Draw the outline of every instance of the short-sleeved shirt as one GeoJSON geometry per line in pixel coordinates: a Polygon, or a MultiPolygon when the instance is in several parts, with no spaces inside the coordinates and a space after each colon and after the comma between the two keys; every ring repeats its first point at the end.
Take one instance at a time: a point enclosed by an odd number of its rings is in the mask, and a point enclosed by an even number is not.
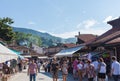
{"type": "Polygon", "coordinates": [[[29,73],[32,74],[36,74],[37,72],[36,73],[37,66],[35,62],[34,64],[32,63],[30,64],[29,65],[29,73]]]}
{"type": "Polygon", "coordinates": [[[112,63],[113,75],[120,75],[120,63],[116,61],[115,61],[112,63]]]}
{"type": "Polygon", "coordinates": [[[91,63],[94,65],[95,70],[99,69],[98,68],[98,64],[99,65],[98,61],[95,61],[91,63]]]}
{"type": "Polygon", "coordinates": [[[88,78],[93,78],[95,75],[95,69],[93,64],[91,64],[86,67],[87,71],[88,78]]]}
{"type": "Polygon", "coordinates": [[[41,66],[41,63],[40,62],[37,64],[38,68],[42,67],[41,66]]]}
{"type": "Polygon", "coordinates": [[[78,69],[81,70],[83,69],[83,65],[79,63],[77,66],[78,69]]]}
{"type": "Polygon", "coordinates": [[[51,68],[52,66],[52,71],[57,71],[58,70],[57,65],[58,67],[58,63],[54,63],[56,64],[52,63],[51,68]]]}
{"type": "Polygon", "coordinates": [[[73,69],[77,70],[77,67],[78,61],[75,60],[73,63],[73,69]]]}
{"type": "Polygon", "coordinates": [[[101,62],[100,65],[100,69],[99,73],[106,73],[106,64],[103,62],[101,62]]]}

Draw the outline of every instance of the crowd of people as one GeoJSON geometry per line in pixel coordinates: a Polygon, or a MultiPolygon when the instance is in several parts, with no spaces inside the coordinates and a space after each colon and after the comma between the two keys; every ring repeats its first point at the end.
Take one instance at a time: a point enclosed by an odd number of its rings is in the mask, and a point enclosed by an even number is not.
{"type": "Polygon", "coordinates": [[[111,68],[109,73],[107,73],[107,64],[105,63],[103,58],[99,58],[94,60],[94,61],[89,60],[91,59],[80,59],[76,58],[72,61],[65,58],[59,59],[59,60],[54,58],[51,60],[49,60],[42,62],[37,61],[36,64],[33,59],[32,61],[29,65],[28,70],[28,75],[30,75],[30,81],[32,81],[33,78],[33,81],[36,81],[36,78],[35,80],[37,73],[38,70],[40,73],[40,68],[42,65],[45,71],[46,72],[50,72],[52,74],[53,80],[53,81],[57,81],[58,77],[59,70],[60,71],[62,72],[63,80],[63,81],[67,81],[67,78],[68,74],[72,74],[74,79],[74,80],[83,81],[84,78],[87,78],[88,81],[108,81],[108,77],[113,77],[114,81],[119,81],[120,75],[120,64],[117,60],[115,56],[108,60],[111,60],[111,67],[108,68],[111,68]]]}
{"type": "Polygon", "coordinates": [[[0,63],[0,81],[7,81],[10,77],[18,72],[22,72],[23,69],[26,69],[27,65],[27,61],[25,59],[23,62],[23,60],[19,58],[17,59],[12,59],[2,63],[0,63]]]}

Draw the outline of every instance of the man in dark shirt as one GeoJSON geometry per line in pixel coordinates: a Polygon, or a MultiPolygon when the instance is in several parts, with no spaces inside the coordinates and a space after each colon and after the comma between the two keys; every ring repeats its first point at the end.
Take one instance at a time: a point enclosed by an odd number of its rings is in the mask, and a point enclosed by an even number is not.
{"type": "Polygon", "coordinates": [[[53,59],[53,63],[51,65],[51,72],[53,76],[53,81],[57,81],[58,77],[58,72],[59,66],[57,62],[56,63],[56,59],[53,59]]]}

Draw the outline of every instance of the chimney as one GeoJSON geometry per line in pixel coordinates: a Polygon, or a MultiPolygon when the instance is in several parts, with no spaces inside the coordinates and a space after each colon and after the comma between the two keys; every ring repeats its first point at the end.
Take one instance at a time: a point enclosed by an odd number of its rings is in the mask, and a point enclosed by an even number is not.
{"type": "Polygon", "coordinates": [[[80,32],[78,32],[78,36],[80,36],[80,32]]]}
{"type": "Polygon", "coordinates": [[[114,20],[108,21],[107,23],[111,25],[113,27],[120,27],[120,17],[114,20]]]}

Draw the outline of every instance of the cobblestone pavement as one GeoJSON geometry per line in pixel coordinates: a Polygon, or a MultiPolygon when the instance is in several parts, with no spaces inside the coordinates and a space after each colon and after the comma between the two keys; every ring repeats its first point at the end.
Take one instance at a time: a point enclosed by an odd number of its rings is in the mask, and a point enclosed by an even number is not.
{"type": "MultiPolygon", "coordinates": [[[[11,76],[11,78],[7,81],[29,81],[29,76],[27,76],[27,71],[25,69],[23,72],[15,74],[16,75],[11,76]]],[[[38,73],[36,80],[37,79],[36,81],[52,81],[52,77],[51,74],[46,72],[46,74],[44,71],[40,71],[42,72],[38,73]]],[[[69,74],[67,80],[68,81],[77,81],[79,80],[74,80],[72,76],[72,75],[69,74]]],[[[58,81],[62,81],[62,76],[61,75],[63,74],[59,73],[59,77],[58,81]]],[[[87,81],[87,79],[82,80],[85,81],[87,81]]],[[[112,80],[108,79],[110,80],[107,81],[114,81],[112,80]]]]}

